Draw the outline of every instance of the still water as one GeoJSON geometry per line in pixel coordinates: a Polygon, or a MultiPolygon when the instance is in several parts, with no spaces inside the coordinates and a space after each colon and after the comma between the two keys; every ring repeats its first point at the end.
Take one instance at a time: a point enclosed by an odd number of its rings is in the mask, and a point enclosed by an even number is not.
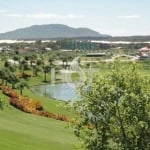
{"type": "Polygon", "coordinates": [[[34,93],[39,95],[44,96],[52,97],[59,100],[65,100],[63,101],[74,100],[76,99],[80,96],[77,93],[77,86],[73,83],[61,83],[63,84],[43,85],[35,86],[30,89],[34,92],[34,93]]]}

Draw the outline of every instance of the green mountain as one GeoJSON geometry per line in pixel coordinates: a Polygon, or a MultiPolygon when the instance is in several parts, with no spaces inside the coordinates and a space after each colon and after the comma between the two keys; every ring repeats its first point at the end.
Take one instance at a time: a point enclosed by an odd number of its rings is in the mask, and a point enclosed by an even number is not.
{"type": "Polygon", "coordinates": [[[108,35],[104,35],[97,32],[88,28],[75,28],[60,24],[48,24],[46,25],[35,25],[25,28],[23,28],[8,32],[0,34],[0,39],[10,39],[14,40],[29,39],[44,39],[61,38],[68,38],[85,37],[105,37],[108,35]]]}

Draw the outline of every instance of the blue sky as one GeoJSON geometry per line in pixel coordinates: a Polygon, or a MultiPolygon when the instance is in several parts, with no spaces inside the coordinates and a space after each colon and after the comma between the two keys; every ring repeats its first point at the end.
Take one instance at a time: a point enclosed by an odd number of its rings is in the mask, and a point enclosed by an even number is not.
{"type": "Polygon", "coordinates": [[[0,33],[13,30],[19,28],[25,27],[37,24],[55,24],[53,23],[61,24],[65,24],[74,27],[88,27],[101,33],[113,35],[150,35],[150,0],[0,0],[0,33]]]}

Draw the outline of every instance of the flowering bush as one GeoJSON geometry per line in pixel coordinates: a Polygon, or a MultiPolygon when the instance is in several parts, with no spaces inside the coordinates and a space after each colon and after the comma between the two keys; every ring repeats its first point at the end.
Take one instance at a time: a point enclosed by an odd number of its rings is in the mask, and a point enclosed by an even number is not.
{"type": "Polygon", "coordinates": [[[44,111],[44,109],[40,101],[37,101],[27,97],[24,97],[20,95],[15,91],[9,87],[7,86],[0,86],[0,88],[3,92],[6,95],[10,97],[10,101],[9,101],[11,105],[20,110],[27,113],[30,113],[46,117],[54,119],[68,122],[69,120],[69,118],[64,115],[56,114],[53,113],[48,111],[44,111]]]}

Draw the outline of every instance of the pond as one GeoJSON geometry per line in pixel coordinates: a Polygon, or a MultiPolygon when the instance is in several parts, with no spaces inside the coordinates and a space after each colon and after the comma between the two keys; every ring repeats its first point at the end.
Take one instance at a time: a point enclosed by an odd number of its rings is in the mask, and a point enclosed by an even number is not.
{"type": "Polygon", "coordinates": [[[42,85],[32,87],[31,90],[36,94],[43,96],[52,97],[59,100],[65,100],[63,101],[74,100],[76,99],[80,96],[77,93],[76,89],[76,85],[73,83],[64,83],[60,84],[56,84],[42,85]]]}

